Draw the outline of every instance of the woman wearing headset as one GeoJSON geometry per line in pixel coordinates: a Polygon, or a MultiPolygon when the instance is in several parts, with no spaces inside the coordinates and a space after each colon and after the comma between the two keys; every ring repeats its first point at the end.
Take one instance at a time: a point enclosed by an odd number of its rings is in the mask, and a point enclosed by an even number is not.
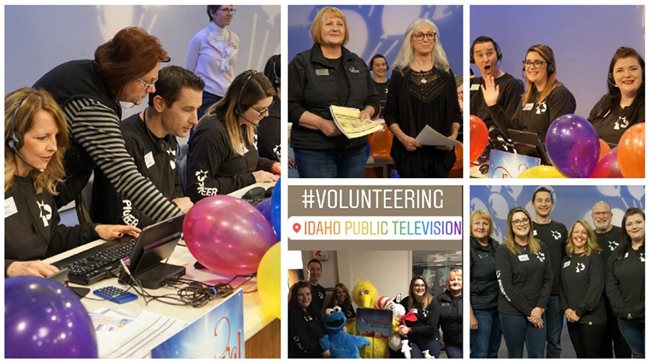
{"type": "Polygon", "coordinates": [[[260,158],[254,140],[257,127],[262,119],[267,115],[275,94],[275,90],[265,75],[250,69],[235,77],[231,86],[226,92],[224,98],[209,108],[206,114],[195,128],[195,132],[189,141],[187,172],[188,194],[194,203],[206,197],[221,194],[226,194],[258,182],[275,182],[280,174],[280,163],[264,158],[260,158]]]}
{"type": "Polygon", "coordinates": [[[28,88],[22,88],[7,95],[5,101],[5,276],[11,277],[20,275],[47,276],[58,271],[58,268],[46,263],[41,260],[99,238],[107,240],[118,238],[125,233],[136,237],[140,231],[137,227],[126,225],[98,225],[87,223],[72,227],[60,225],[60,219],[54,198],[57,193],[57,184],[64,178],[63,156],[68,144],[68,130],[64,114],[57,103],[47,91],[28,88]]]}
{"type": "MultiPolygon", "coordinates": [[[[526,131],[538,134],[541,141],[544,142],[547,130],[553,120],[562,115],[574,113],[576,108],[576,102],[573,95],[557,78],[557,70],[553,51],[548,45],[538,44],[530,47],[527,51],[523,66],[525,78],[525,89],[520,106],[511,118],[508,118],[502,109],[495,109],[492,118],[500,129],[507,134],[507,129],[514,129],[526,131]]],[[[499,90],[493,79],[487,78],[481,88],[485,101],[488,106],[496,104],[499,97],[499,90]]]]}

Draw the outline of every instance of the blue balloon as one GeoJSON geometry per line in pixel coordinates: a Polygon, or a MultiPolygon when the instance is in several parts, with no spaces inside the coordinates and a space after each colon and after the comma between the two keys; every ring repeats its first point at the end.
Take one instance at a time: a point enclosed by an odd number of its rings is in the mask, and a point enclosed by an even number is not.
{"type": "Polygon", "coordinates": [[[67,288],[57,282],[43,278],[23,276],[5,279],[5,357],[10,358],[98,358],[98,350],[93,325],[88,313],[75,294],[67,288]]]}
{"type": "Polygon", "coordinates": [[[271,198],[271,218],[272,226],[275,231],[277,239],[280,240],[281,236],[281,227],[282,223],[281,216],[281,177],[277,182],[273,190],[271,198]]]}
{"type": "Polygon", "coordinates": [[[257,210],[262,214],[271,226],[272,226],[272,217],[271,213],[272,209],[271,198],[266,198],[256,205],[257,210]]]}

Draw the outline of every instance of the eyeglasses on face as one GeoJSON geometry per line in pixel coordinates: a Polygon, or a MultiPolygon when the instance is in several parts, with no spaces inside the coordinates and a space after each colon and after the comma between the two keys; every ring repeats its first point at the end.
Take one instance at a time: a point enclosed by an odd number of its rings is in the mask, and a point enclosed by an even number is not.
{"type": "Polygon", "coordinates": [[[149,82],[148,82],[142,79],[138,79],[138,81],[142,82],[143,86],[144,84],[145,90],[147,90],[151,88],[151,87],[155,85],[155,84],[158,80],[158,78],[156,78],[149,82]]]}
{"type": "Polygon", "coordinates": [[[412,35],[416,40],[421,41],[426,37],[427,39],[431,40],[435,39],[435,38],[437,34],[434,32],[429,32],[425,33],[420,32],[416,33],[415,33],[412,35]]]}
{"type": "Polygon", "coordinates": [[[258,117],[261,118],[266,114],[268,113],[269,109],[268,107],[262,109],[258,109],[253,106],[250,107],[259,114],[258,117]]]}
{"type": "Polygon", "coordinates": [[[543,66],[546,62],[542,60],[537,60],[533,61],[523,61],[524,66],[528,68],[537,69],[543,66]]]}
{"type": "Polygon", "coordinates": [[[512,224],[515,225],[528,225],[530,221],[528,218],[522,218],[524,219],[512,220],[512,224]]]}

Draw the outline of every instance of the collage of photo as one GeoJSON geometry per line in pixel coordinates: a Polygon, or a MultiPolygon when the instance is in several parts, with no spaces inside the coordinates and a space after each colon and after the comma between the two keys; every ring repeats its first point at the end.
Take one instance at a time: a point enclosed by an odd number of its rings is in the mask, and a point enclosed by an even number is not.
{"type": "Polygon", "coordinates": [[[599,6],[579,0],[563,4],[498,4],[458,1],[446,5],[336,2],[329,4],[281,0],[229,5],[172,5],[146,1],[144,5],[46,5],[4,4],[5,203],[4,358],[60,358],[345,359],[645,358],[645,221],[646,187],[645,108],[646,6],[643,1],[599,6]]]}

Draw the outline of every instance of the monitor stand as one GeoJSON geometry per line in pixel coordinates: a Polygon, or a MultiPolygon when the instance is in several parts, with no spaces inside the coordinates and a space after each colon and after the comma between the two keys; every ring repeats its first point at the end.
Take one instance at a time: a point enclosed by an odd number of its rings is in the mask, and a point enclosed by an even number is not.
{"type": "Polygon", "coordinates": [[[174,280],[186,274],[186,270],[185,267],[163,263],[160,264],[134,277],[140,282],[143,288],[152,289],[157,289],[167,285],[165,282],[169,280],[174,280]]]}

